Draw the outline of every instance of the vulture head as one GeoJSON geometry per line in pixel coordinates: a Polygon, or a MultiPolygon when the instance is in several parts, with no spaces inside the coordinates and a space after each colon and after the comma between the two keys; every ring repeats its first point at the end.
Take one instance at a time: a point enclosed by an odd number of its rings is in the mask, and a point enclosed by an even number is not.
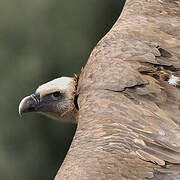
{"type": "Polygon", "coordinates": [[[21,115],[28,112],[36,112],[41,113],[45,115],[54,119],[63,120],[73,120],[74,122],[74,101],[76,85],[76,80],[77,78],[64,77],[60,77],[60,78],[55,79],[40,86],[38,88],[35,93],[32,94],[22,99],[19,105],[19,114],[21,115]]]}

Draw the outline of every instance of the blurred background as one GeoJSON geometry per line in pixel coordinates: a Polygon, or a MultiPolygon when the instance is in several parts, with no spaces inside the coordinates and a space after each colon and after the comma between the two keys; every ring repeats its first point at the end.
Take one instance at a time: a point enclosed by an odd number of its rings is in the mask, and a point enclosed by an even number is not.
{"type": "Polygon", "coordinates": [[[65,156],[70,144],[76,129],[75,125],[71,123],[64,123],[55,121],[38,114],[25,114],[21,119],[18,114],[18,104],[23,97],[34,92],[37,87],[42,84],[57,77],[64,76],[73,76],[73,73],[78,73],[86,63],[89,55],[95,45],[110,29],[117,19],[124,4],[124,0],[81,0],[77,1],[71,0],[33,0],[29,1],[21,0],[0,0],[0,93],[0,180],[49,180],[53,179],[65,156]]]}

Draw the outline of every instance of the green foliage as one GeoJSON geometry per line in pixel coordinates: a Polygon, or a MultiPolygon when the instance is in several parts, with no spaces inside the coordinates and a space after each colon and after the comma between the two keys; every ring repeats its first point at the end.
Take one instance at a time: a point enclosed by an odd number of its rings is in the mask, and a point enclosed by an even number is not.
{"type": "Polygon", "coordinates": [[[71,142],[76,126],[70,123],[57,122],[37,114],[29,114],[20,119],[18,112],[18,105],[23,96],[33,93],[37,86],[59,76],[73,76],[73,73],[78,73],[82,66],[86,64],[89,54],[98,41],[112,26],[118,17],[124,2],[117,0],[81,0],[77,1],[69,0],[33,0],[29,1],[19,0],[11,0],[7,1],[3,0],[0,3],[0,13],[1,11],[0,21],[0,83],[1,94],[0,99],[0,113],[1,117],[0,124],[0,179],[5,180],[35,180],[33,179],[48,180],[53,179],[59,167],[63,160],[71,142]]]}

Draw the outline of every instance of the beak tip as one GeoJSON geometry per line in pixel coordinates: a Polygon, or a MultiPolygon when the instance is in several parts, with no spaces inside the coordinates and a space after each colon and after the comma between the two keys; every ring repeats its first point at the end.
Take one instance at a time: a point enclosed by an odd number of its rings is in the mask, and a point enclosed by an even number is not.
{"type": "Polygon", "coordinates": [[[19,112],[18,110],[19,114],[19,116],[22,117],[22,113],[23,114],[19,108],[19,112]]]}
{"type": "Polygon", "coordinates": [[[25,110],[27,107],[27,102],[26,102],[29,98],[29,96],[28,96],[24,98],[23,98],[19,104],[19,109],[18,110],[20,118],[23,114],[24,114],[25,110]]]}

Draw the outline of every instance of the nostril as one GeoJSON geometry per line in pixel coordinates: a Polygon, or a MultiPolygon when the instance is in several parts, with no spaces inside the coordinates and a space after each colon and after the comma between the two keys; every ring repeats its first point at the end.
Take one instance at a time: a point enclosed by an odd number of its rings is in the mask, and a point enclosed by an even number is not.
{"type": "Polygon", "coordinates": [[[37,105],[40,101],[40,93],[36,93],[31,95],[32,99],[34,99],[37,105]]]}

